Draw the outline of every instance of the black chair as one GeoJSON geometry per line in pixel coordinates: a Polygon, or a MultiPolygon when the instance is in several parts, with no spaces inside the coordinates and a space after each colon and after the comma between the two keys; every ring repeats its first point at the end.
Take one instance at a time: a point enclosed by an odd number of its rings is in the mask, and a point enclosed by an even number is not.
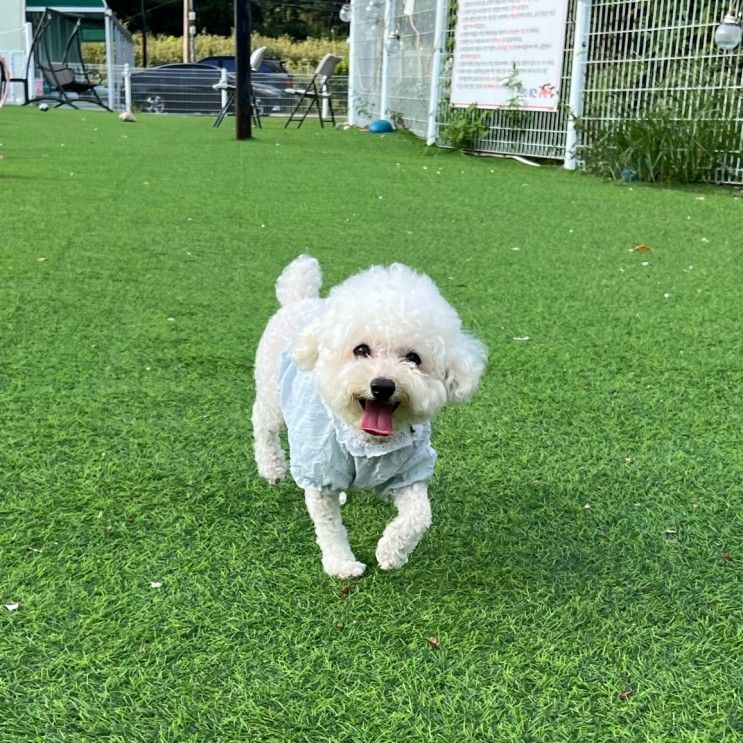
{"type": "Polygon", "coordinates": [[[307,104],[296,128],[300,128],[313,106],[317,107],[320,125],[324,128],[324,123],[321,102],[327,101],[332,124],[336,125],[332,105],[332,95],[328,87],[328,81],[332,76],[338,64],[342,61],[342,57],[327,53],[319,63],[312,78],[309,83],[304,89],[288,88],[285,92],[299,97],[297,102],[289,117],[285,123],[284,128],[288,127],[289,123],[293,121],[295,116],[304,102],[307,104]]]}
{"type": "Polygon", "coordinates": [[[96,83],[90,80],[84,71],[78,73],[65,63],[53,63],[47,64],[39,63],[38,67],[41,71],[47,84],[49,92],[44,94],[44,98],[58,101],[55,107],[66,105],[76,108],[75,101],[86,100],[109,110],[108,106],[103,103],[96,90],[96,83]],[[75,94],[78,98],[71,98],[69,94],[75,94]]]}

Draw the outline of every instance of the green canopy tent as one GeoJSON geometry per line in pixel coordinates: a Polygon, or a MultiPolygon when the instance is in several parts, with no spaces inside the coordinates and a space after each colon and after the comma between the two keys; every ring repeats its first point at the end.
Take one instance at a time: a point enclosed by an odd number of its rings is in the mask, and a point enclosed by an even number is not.
{"type": "Polygon", "coordinates": [[[27,0],[26,11],[28,20],[35,24],[39,22],[47,8],[72,16],[77,16],[82,19],[81,36],[82,42],[105,42],[105,74],[109,108],[115,108],[123,89],[122,71],[125,64],[134,65],[134,44],[131,35],[116,17],[108,6],[105,0],[50,0],[45,3],[41,0],[27,0]]]}

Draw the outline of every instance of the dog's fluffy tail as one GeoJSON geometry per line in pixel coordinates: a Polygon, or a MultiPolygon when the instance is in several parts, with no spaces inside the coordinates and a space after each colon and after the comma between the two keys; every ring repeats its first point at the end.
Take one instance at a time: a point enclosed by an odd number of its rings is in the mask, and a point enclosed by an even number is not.
{"type": "Polygon", "coordinates": [[[300,300],[317,298],[322,284],[322,275],[319,263],[313,256],[301,255],[286,266],[276,282],[276,296],[281,306],[300,300]]]}

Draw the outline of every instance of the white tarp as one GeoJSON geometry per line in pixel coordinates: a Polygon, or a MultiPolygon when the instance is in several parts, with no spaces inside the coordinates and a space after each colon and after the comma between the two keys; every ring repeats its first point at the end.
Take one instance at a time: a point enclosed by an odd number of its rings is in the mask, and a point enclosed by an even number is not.
{"type": "Polygon", "coordinates": [[[558,106],[568,0],[459,0],[451,88],[451,106],[462,108],[475,103],[478,108],[513,108],[538,111],[556,111],[558,106]]]}

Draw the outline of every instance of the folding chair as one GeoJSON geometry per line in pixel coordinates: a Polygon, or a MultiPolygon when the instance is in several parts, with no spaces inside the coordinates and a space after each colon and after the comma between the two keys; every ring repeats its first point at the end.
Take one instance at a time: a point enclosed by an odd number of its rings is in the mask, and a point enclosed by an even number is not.
{"type": "MultiPolygon", "coordinates": [[[[221,81],[212,86],[216,90],[225,90],[229,93],[225,104],[220,111],[214,122],[213,127],[219,127],[223,121],[234,101],[236,93],[236,80],[234,76],[226,81],[221,81]]],[[[268,47],[262,46],[253,51],[250,57],[250,67],[252,72],[258,72],[267,48],[268,47]]],[[[260,113],[256,105],[252,82],[249,87],[252,110],[252,117],[257,126],[261,127],[260,113]]]]}
{"type": "Polygon", "coordinates": [[[287,128],[304,101],[307,101],[307,105],[298,123],[299,129],[312,108],[315,104],[318,110],[320,126],[324,128],[324,124],[321,101],[327,101],[330,116],[333,126],[335,121],[332,105],[332,96],[327,84],[338,64],[342,61],[342,57],[331,54],[327,54],[319,63],[309,84],[303,89],[287,88],[285,92],[299,96],[298,100],[283,128],[287,128]]]}

